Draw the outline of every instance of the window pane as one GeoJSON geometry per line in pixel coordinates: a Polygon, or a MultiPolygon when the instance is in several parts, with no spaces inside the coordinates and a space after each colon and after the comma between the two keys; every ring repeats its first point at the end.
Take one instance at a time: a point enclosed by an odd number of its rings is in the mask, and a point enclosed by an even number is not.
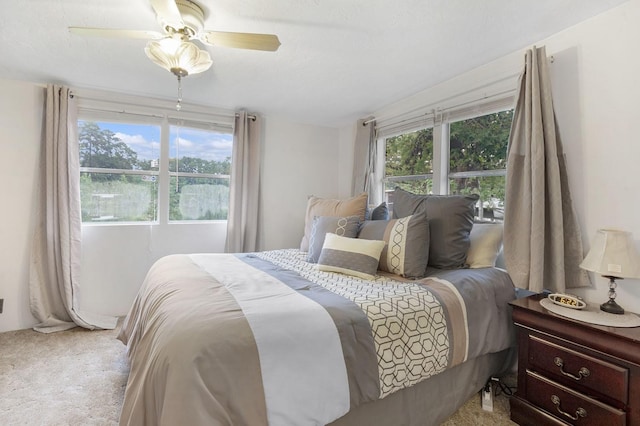
{"type": "Polygon", "coordinates": [[[450,123],[450,176],[449,182],[450,194],[465,194],[474,193],[479,194],[480,198],[476,212],[476,219],[485,220],[503,220],[507,148],[513,113],[513,109],[476,117],[466,120],[450,123]],[[456,173],[463,173],[463,176],[455,176],[456,173]]]}
{"type": "Polygon", "coordinates": [[[228,215],[229,197],[229,178],[231,163],[233,135],[213,131],[175,126],[171,126],[170,133],[170,152],[169,169],[172,175],[170,185],[170,205],[169,220],[173,221],[182,220],[226,220],[228,215]],[[202,175],[202,177],[192,176],[194,174],[202,175]]]}
{"type": "Polygon", "coordinates": [[[82,218],[83,222],[95,222],[153,221],[157,220],[157,201],[158,197],[157,176],[160,141],[160,127],[156,125],[140,124],[127,124],[111,122],[95,122],[78,120],[81,175],[80,182],[82,218]],[[110,169],[123,170],[122,173],[100,173],[95,169],[110,169]],[[124,171],[136,171],[134,175],[124,171]]]}
{"type": "Polygon", "coordinates": [[[431,174],[433,173],[433,129],[429,128],[418,131],[401,135],[386,139],[385,176],[390,177],[431,174]]]}
{"type": "Polygon", "coordinates": [[[229,196],[229,179],[225,177],[217,178],[183,177],[171,176],[170,205],[170,220],[226,220],[228,216],[229,196]]]}
{"type": "Polygon", "coordinates": [[[233,139],[232,135],[205,130],[175,126],[170,127],[170,151],[169,172],[176,172],[230,175],[233,139]]]}
{"type": "Polygon", "coordinates": [[[156,125],[136,124],[127,124],[107,122],[93,122],[79,120],[78,125],[79,135],[80,167],[82,167],[134,170],[157,170],[160,144],[160,127],[156,125]]]}
{"type": "Polygon", "coordinates": [[[157,176],[145,175],[134,175],[82,172],[80,178],[82,222],[112,222],[135,221],[155,221],[157,217],[156,207],[157,203],[157,176]]]}
{"type": "Polygon", "coordinates": [[[508,110],[457,122],[450,123],[450,173],[458,172],[505,169],[506,165],[506,155],[513,110],[508,110]]]}
{"type": "Polygon", "coordinates": [[[432,179],[433,169],[433,129],[429,128],[385,139],[385,175],[384,184],[385,198],[391,210],[393,205],[393,191],[395,187],[400,187],[413,193],[422,194],[432,193],[433,183],[432,179]]]}
{"type": "Polygon", "coordinates": [[[482,177],[450,178],[449,180],[451,188],[456,188],[456,194],[479,194],[480,198],[476,207],[476,220],[483,221],[504,221],[504,208],[506,176],[480,176],[482,177]]]}

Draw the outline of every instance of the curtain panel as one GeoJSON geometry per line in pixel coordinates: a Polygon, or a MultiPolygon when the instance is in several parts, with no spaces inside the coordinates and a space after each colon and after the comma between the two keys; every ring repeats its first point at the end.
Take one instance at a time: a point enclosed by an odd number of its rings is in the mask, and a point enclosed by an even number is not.
{"type": "Polygon", "coordinates": [[[504,239],[504,256],[507,269],[517,287],[537,292],[547,289],[556,292],[564,292],[566,288],[590,286],[589,276],[578,266],[583,258],[582,238],[570,194],[565,158],[553,108],[550,79],[545,48],[534,48],[526,52],[524,70],[520,78],[518,92],[508,147],[504,239]]]}
{"type": "Polygon", "coordinates": [[[352,195],[354,196],[363,192],[369,193],[370,200],[372,196],[371,192],[373,175],[375,171],[376,155],[376,138],[377,140],[375,122],[371,116],[370,118],[358,120],[354,145],[353,173],[352,186],[352,195]]]}
{"type": "Polygon", "coordinates": [[[90,329],[114,329],[118,318],[84,312],[79,308],[80,294],[81,224],[79,166],[79,151],[77,135],[77,106],[68,88],[48,84],[46,91],[45,120],[44,138],[42,142],[42,159],[36,214],[38,218],[31,251],[29,284],[31,312],[39,322],[33,329],[46,333],[60,331],[79,326],[90,329]]]}
{"type": "Polygon", "coordinates": [[[234,132],[231,175],[230,180],[230,197],[227,227],[226,252],[232,253],[251,252],[258,250],[259,212],[261,161],[261,119],[256,115],[250,117],[244,110],[237,114],[234,132]]]}

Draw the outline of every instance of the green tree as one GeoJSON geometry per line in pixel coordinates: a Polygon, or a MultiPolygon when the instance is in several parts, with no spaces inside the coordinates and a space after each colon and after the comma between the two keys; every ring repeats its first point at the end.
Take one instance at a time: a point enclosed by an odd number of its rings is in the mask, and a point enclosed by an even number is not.
{"type": "MultiPolygon", "coordinates": [[[[433,129],[429,128],[413,132],[386,139],[386,177],[392,177],[433,174],[433,129]]],[[[431,189],[431,180],[424,177],[416,180],[405,180],[392,182],[389,189],[398,186],[415,193],[429,193],[431,189]]]]}
{"type": "Polygon", "coordinates": [[[87,167],[108,168],[119,169],[126,169],[130,170],[139,168],[137,153],[132,149],[111,131],[107,129],[101,129],[95,122],[81,122],[79,126],[80,167],[87,167]]]}
{"type": "MultiPolygon", "coordinates": [[[[450,126],[450,172],[457,172],[499,170],[506,168],[506,153],[513,114],[513,110],[507,110],[453,123],[450,126]]],[[[505,180],[504,176],[486,176],[484,177],[475,177],[452,179],[450,183],[452,193],[478,193],[483,201],[494,199],[504,200],[505,180]]]]}
{"type": "Polygon", "coordinates": [[[486,115],[467,120],[451,123],[450,128],[450,172],[502,169],[506,168],[506,152],[512,118],[512,110],[486,115]]]}

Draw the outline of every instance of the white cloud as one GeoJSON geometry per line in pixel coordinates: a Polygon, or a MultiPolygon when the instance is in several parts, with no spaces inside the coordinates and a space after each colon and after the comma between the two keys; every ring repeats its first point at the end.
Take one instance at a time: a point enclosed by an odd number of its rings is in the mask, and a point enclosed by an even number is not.
{"type": "Polygon", "coordinates": [[[209,161],[223,161],[231,156],[232,144],[232,138],[228,135],[223,135],[202,131],[194,131],[189,132],[190,138],[176,137],[172,140],[170,157],[176,156],[176,142],[177,144],[177,155],[181,157],[185,156],[199,158],[209,161]]]}
{"type": "Polygon", "coordinates": [[[138,134],[134,135],[118,132],[116,132],[115,135],[137,153],[138,159],[143,160],[157,159],[160,155],[160,142],[147,140],[144,136],[138,134]]]}

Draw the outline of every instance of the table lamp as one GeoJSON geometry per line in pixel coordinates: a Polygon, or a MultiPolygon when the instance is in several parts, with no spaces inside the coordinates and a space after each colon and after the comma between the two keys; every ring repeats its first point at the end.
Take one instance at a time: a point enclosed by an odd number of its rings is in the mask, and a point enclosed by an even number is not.
{"type": "Polygon", "coordinates": [[[631,232],[611,229],[599,229],[596,233],[590,250],[580,265],[583,269],[597,273],[610,280],[609,285],[608,301],[599,306],[602,311],[614,314],[624,314],[624,309],[615,302],[617,284],[615,279],[632,278],[640,278],[640,256],[636,250],[631,232]]]}

